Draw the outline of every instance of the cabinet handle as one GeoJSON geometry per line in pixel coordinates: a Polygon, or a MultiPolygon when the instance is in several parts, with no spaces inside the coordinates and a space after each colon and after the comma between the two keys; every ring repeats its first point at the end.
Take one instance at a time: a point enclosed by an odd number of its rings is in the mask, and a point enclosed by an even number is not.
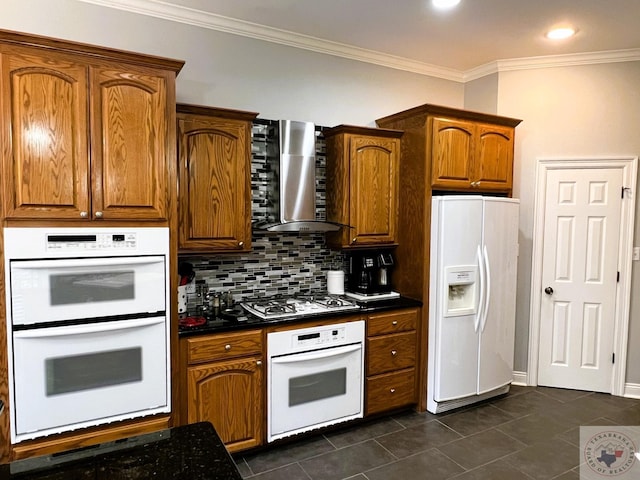
{"type": "Polygon", "coordinates": [[[84,211],[82,211],[81,210],[80,215],[83,218],[87,218],[88,216],[88,212],[84,211]]]}
{"type": "Polygon", "coordinates": [[[352,243],[356,243],[357,241],[357,237],[355,237],[352,239],[352,243]]]}
{"type": "Polygon", "coordinates": [[[391,388],[390,391],[390,393],[393,393],[391,394],[395,393],[395,388],[391,388]]]}
{"type": "Polygon", "coordinates": [[[262,365],[262,361],[261,360],[257,360],[256,363],[257,366],[261,366],[262,365]]]}
{"type": "Polygon", "coordinates": [[[103,217],[103,213],[102,211],[99,211],[95,212],[95,217],[97,218],[101,218],[103,217]]]}
{"type": "Polygon", "coordinates": [[[397,355],[397,351],[396,350],[392,350],[391,353],[392,356],[396,356],[397,355]]]}
{"type": "Polygon", "coordinates": [[[393,322],[392,320],[392,325],[395,326],[399,323],[395,320],[393,322]]]}
{"type": "Polygon", "coordinates": [[[224,347],[226,351],[227,351],[231,350],[231,346],[230,344],[226,344],[228,345],[224,345],[226,346],[224,347]]]}
{"type": "Polygon", "coordinates": [[[239,242],[238,243],[238,247],[241,248],[243,247],[244,243],[245,242],[241,241],[239,242]]]}

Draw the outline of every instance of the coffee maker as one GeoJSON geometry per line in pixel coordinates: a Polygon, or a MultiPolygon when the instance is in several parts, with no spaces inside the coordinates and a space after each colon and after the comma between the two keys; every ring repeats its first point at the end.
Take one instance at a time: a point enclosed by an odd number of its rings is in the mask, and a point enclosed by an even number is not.
{"type": "Polygon", "coordinates": [[[391,273],[394,265],[393,254],[389,251],[360,251],[351,253],[349,259],[349,268],[348,289],[350,292],[364,295],[372,295],[388,293],[392,291],[391,273]]]}

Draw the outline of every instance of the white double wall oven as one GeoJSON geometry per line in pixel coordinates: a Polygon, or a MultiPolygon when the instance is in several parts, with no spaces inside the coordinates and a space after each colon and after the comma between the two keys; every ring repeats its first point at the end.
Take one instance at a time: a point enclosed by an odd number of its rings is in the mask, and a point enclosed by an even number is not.
{"type": "Polygon", "coordinates": [[[91,426],[148,415],[170,412],[169,297],[169,229],[162,227],[130,228],[37,228],[4,228],[10,408],[12,443],[91,426]]]}

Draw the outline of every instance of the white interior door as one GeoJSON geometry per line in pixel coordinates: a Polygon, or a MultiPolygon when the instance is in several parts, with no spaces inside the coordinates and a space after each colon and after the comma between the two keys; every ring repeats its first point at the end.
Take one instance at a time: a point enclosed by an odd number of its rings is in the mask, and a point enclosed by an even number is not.
{"type": "Polygon", "coordinates": [[[538,364],[538,384],[547,386],[611,392],[612,380],[618,267],[621,224],[623,173],[621,168],[594,168],[590,169],[552,169],[547,172],[545,203],[541,287],[544,292],[540,297],[540,330],[538,364]]]}

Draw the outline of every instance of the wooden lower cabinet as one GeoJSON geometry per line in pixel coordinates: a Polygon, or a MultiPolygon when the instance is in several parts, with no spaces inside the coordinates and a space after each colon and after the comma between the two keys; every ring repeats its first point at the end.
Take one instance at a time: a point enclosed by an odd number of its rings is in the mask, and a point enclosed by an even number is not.
{"type": "Polygon", "coordinates": [[[365,402],[365,415],[377,414],[413,404],[417,402],[416,387],[416,374],[417,342],[416,329],[419,309],[404,309],[369,315],[367,319],[365,402]]]}
{"type": "Polygon", "coordinates": [[[188,338],[182,342],[187,351],[186,385],[187,397],[187,423],[210,421],[230,452],[251,448],[262,444],[264,435],[264,379],[262,345],[262,333],[259,329],[252,331],[210,335],[188,338]]]}

